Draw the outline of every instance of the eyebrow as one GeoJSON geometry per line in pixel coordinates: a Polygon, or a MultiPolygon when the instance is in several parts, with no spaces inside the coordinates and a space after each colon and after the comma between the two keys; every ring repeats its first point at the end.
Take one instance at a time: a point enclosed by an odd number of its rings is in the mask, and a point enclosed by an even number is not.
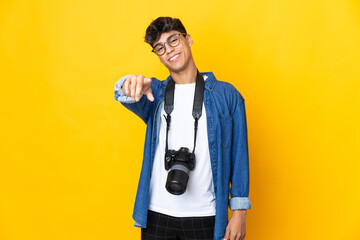
{"type": "Polygon", "coordinates": [[[159,42],[152,47],[154,48],[159,45],[163,45],[164,44],[159,42]]]}

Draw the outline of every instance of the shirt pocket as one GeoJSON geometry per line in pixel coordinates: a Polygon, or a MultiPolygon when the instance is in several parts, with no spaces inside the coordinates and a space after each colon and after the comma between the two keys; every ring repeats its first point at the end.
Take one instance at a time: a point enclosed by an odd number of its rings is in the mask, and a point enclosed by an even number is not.
{"type": "Polygon", "coordinates": [[[222,149],[228,149],[231,147],[232,141],[232,130],[233,120],[231,116],[229,115],[218,114],[219,116],[220,134],[221,136],[220,141],[220,145],[222,149]]]}

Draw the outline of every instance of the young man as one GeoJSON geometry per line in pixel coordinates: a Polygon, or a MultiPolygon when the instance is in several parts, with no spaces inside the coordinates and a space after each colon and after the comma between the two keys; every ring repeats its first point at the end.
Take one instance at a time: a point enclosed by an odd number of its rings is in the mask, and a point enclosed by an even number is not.
{"type": "Polygon", "coordinates": [[[122,78],[115,84],[115,99],[140,117],[147,125],[143,161],[133,215],[136,227],[141,227],[141,239],[223,239],[242,240],[245,236],[245,223],[246,211],[252,207],[248,197],[249,189],[249,176],[247,130],[244,101],[240,93],[229,83],[218,81],[212,73],[198,73],[191,51],[193,41],[178,18],[159,17],[150,24],[146,31],[145,41],[150,44],[154,52],[169,71],[171,75],[164,81],[139,75],[129,75],[122,78]],[[228,223],[228,206],[234,211],[231,219],[228,223]]]}

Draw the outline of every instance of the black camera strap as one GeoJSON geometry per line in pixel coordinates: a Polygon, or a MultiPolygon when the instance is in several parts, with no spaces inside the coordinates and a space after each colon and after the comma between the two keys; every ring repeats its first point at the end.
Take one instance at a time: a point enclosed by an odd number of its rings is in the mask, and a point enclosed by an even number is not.
{"type": "MultiPolygon", "coordinates": [[[[195,88],[194,99],[192,115],[195,120],[194,127],[194,144],[193,153],[195,153],[196,141],[198,122],[202,114],[203,97],[204,95],[205,82],[201,74],[197,70],[196,83],[195,88]]],[[[174,108],[174,97],[175,83],[173,79],[171,78],[166,88],[165,97],[165,102],[164,109],[167,114],[167,116],[164,115],[165,118],[167,123],[166,138],[166,145],[165,152],[169,151],[168,150],[168,134],[170,127],[171,118],[171,114],[174,108]]]]}

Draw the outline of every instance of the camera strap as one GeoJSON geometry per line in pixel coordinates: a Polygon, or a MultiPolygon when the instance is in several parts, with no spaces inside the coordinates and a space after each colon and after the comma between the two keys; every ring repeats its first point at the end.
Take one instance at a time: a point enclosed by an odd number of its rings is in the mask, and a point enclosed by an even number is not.
{"type": "MultiPolygon", "coordinates": [[[[201,74],[197,70],[194,98],[192,115],[195,120],[194,125],[194,142],[193,153],[195,153],[196,141],[198,122],[202,114],[203,97],[204,95],[205,82],[201,74]]],[[[165,97],[165,102],[164,109],[167,114],[167,116],[164,115],[165,118],[167,123],[166,138],[166,145],[165,152],[168,151],[168,134],[170,127],[171,118],[171,114],[174,108],[174,97],[175,83],[173,79],[171,78],[166,88],[165,97]]]]}

